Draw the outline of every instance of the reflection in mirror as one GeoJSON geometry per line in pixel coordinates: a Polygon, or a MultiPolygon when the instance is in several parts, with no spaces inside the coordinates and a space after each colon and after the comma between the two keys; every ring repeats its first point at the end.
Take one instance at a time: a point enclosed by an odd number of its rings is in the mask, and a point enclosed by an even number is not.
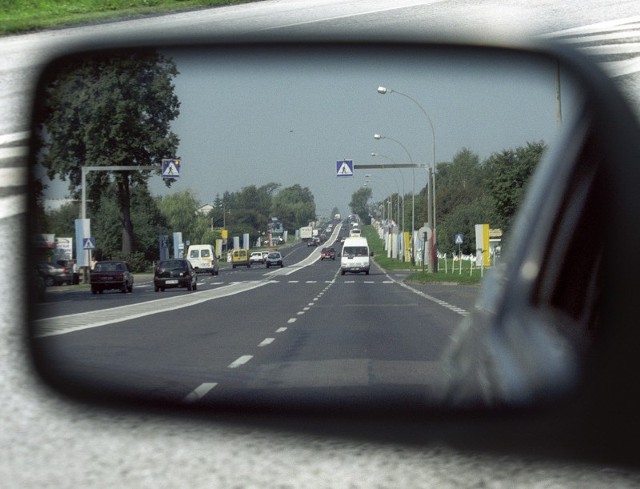
{"type": "MultiPolygon", "coordinates": [[[[472,312],[482,278],[501,265],[518,205],[540,160],[557,146],[564,130],[577,116],[581,103],[579,91],[553,62],[511,53],[386,47],[304,47],[281,46],[105,52],[66,58],[44,75],[35,122],[39,146],[34,149],[34,213],[36,283],[47,283],[32,312],[32,336],[41,370],[68,388],[209,406],[220,403],[291,402],[285,406],[427,406],[440,403],[451,379],[443,361],[461,321],[472,312]]],[[[531,324],[543,321],[539,312],[531,324]]]]}

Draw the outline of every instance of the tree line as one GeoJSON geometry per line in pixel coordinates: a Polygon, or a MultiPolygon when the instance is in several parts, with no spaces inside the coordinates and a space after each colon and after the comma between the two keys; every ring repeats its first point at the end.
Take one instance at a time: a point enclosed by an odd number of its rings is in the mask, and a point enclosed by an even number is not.
{"type": "MultiPolygon", "coordinates": [[[[455,242],[455,236],[461,234],[465,237],[459,251],[466,254],[475,252],[475,224],[489,224],[492,229],[500,229],[505,237],[508,233],[513,219],[523,199],[530,178],[547,148],[544,142],[530,142],[513,149],[507,149],[494,153],[483,161],[470,149],[464,148],[457,153],[450,162],[439,162],[436,169],[436,226],[438,251],[442,253],[457,253],[458,246],[455,242]]],[[[371,188],[362,188],[353,193],[351,204],[353,212],[362,215],[373,215],[380,218],[383,214],[382,208],[389,201],[371,202],[371,188]]],[[[395,209],[402,208],[402,198],[405,198],[404,213],[405,230],[409,231],[411,227],[412,198],[410,193],[403,196],[396,194],[389,196],[394,221],[401,222],[402,216],[395,215],[395,209]]],[[[427,220],[426,185],[415,197],[415,228],[420,228],[427,220]]]]}
{"type": "MultiPolygon", "coordinates": [[[[134,170],[88,172],[86,180],[87,214],[91,219],[91,231],[96,240],[95,254],[99,258],[127,258],[137,269],[159,256],[158,236],[181,230],[184,239],[196,243],[212,243],[222,235],[220,229],[224,224],[232,236],[248,233],[253,240],[265,233],[271,217],[278,217],[286,229],[293,230],[315,219],[315,198],[308,188],[297,185],[285,188],[274,182],[258,187],[253,185],[215,197],[211,210],[203,212],[203,204],[192,191],[186,190],[159,197],[151,197],[148,187],[148,178],[160,176],[162,159],[175,159],[180,139],[171,129],[171,122],[179,116],[180,102],[175,93],[174,79],[179,73],[172,59],[155,50],[133,52],[115,51],[65,58],[45,82],[45,97],[36,118],[40,158],[33,163],[43,166],[48,177],[68,182],[69,201],[80,201],[82,168],[106,166],[139,167],[134,170]]],[[[62,236],[75,236],[74,221],[80,215],[78,203],[70,203],[55,211],[45,212],[46,185],[36,181],[37,211],[31,216],[33,229],[62,236]]],[[[164,179],[166,186],[171,187],[175,179],[164,179]]]]}

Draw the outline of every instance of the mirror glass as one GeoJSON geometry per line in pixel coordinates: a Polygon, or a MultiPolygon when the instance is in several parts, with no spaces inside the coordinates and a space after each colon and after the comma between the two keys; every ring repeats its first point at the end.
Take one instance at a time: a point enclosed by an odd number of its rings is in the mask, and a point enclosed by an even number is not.
{"type": "Polygon", "coordinates": [[[371,45],[367,46],[242,46],[102,52],[66,58],[50,67],[42,79],[34,123],[38,144],[33,150],[34,285],[31,331],[40,369],[68,388],[209,406],[225,403],[265,402],[341,406],[387,402],[423,406],[439,403],[449,381],[441,360],[460,322],[472,311],[483,278],[500,264],[514,215],[537,164],[556,146],[582,106],[580,91],[551,60],[504,52],[371,45]]]}

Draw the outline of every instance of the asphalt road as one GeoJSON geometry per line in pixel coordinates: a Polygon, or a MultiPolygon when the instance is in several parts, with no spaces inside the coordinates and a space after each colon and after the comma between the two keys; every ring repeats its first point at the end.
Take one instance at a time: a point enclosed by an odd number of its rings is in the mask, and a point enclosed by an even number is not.
{"type": "MultiPolygon", "coordinates": [[[[3,38],[0,42],[0,106],[4,115],[0,122],[0,254],[7,279],[0,282],[0,296],[5,300],[0,323],[0,388],[3,393],[0,422],[0,474],[5,488],[53,487],[334,487],[546,487],[640,487],[640,474],[614,467],[585,465],[558,460],[526,459],[513,455],[463,452],[437,443],[415,446],[325,437],[297,431],[276,431],[236,422],[204,422],[139,412],[129,413],[69,402],[39,383],[32,372],[24,338],[24,275],[15,272],[15,265],[26,258],[18,231],[23,227],[22,149],[27,125],[28,88],[37,67],[48,54],[79,36],[115,36],[126,32],[154,30],[172,35],[191,29],[202,32],[225,31],[239,35],[264,29],[288,30],[303,29],[316,33],[347,30],[414,29],[446,30],[453,24],[473,31],[514,29],[538,35],[561,36],[594,50],[595,59],[606,67],[634,104],[638,99],[638,1],[587,1],[578,5],[538,0],[472,2],[468,1],[394,1],[280,0],[181,15],[3,38]]],[[[244,368],[261,367],[263,373],[269,364],[266,353],[294,351],[276,332],[285,316],[259,322],[259,333],[248,339],[226,359],[254,355],[244,368]],[[275,336],[274,343],[259,348],[260,341],[275,336]]],[[[292,341],[297,333],[323,334],[320,324],[307,319],[337,306],[329,297],[338,292],[350,294],[358,290],[336,282],[322,297],[318,307],[287,333],[292,341]]],[[[288,294],[302,294],[295,305],[304,306],[303,298],[316,298],[324,286],[310,284],[301,290],[293,284],[281,283],[262,287],[288,294]]],[[[199,385],[217,383],[218,378],[200,375],[179,393],[193,392],[191,399],[201,400],[199,385]]],[[[308,344],[297,349],[308,359],[308,344]]],[[[201,397],[214,395],[217,385],[201,397]]]]}
{"type": "Polygon", "coordinates": [[[444,377],[438,361],[451,340],[451,332],[472,306],[478,286],[422,285],[428,294],[401,282],[406,273],[392,277],[374,264],[370,274],[340,274],[340,261],[319,261],[320,249],[299,244],[285,251],[285,267],[267,268],[263,265],[232,269],[224,266],[218,276],[200,275],[197,292],[178,288],[156,293],[150,280],[139,281],[130,295],[114,291],[94,295],[82,287],[50,287],[47,301],[39,305],[35,325],[39,347],[52,354],[53,371],[75,372],[73,383],[84,381],[88,385],[119,385],[124,390],[138,389],[143,396],[178,402],[191,398],[208,386],[211,393],[200,397],[199,402],[215,404],[218,400],[260,396],[266,403],[275,397],[334,404],[339,402],[374,399],[392,395],[424,405],[436,402],[444,377]]]}

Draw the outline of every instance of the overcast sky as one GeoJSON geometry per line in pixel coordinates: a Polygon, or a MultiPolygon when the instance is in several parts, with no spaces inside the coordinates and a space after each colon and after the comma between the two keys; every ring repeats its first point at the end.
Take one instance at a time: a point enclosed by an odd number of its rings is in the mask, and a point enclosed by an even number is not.
{"type": "MultiPolygon", "coordinates": [[[[356,170],[353,177],[336,177],[336,160],[351,159],[357,164],[415,163],[433,163],[433,134],[427,118],[415,102],[397,93],[377,94],[377,88],[382,85],[408,95],[424,108],[435,127],[436,161],[449,161],[465,146],[485,158],[494,152],[541,140],[550,142],[557,132],[555,70],[553,66],[525,67],[512,58],[503,62],[471,56],[457,59],[449,53],[436,56],[409,55],[396,51],[356,53],[342,51],[324,57],[307,52],[270,54],[262,53],[210,53],[185,57],[172,52],[180,73],[176,80],[176,88],[181,104],[181,113],[173,128],[181,139],[178,156],[182,158],[182,176],[169,192],[191,187],[204,203],[212,202],[216,195],[254,184],[258,186],[271,182],[309,187],[314,195],[319,215],[328,215],[335,205],[346,214],[352,193],[365,183],[364,173],[370,174],[374,200],[380,200],[403,185],[406,193],[412,191],[412,170],[356,170]],[[374,140],[375,133],[385,135],[386,139],[374,140]]],[[[416,170],[416,192],[426,184],[426,171],[416,170]]],[[[574,104],[563,86],[564,118],[574,104]]],[[[154,192],[167,193],[158,178],[152,186],[154,192]]]]}
{"type": "MultiPolygon", "coordinates": [[[[235,192],[246,186],[276,182],[285,187],[298,184],[313,191],[319,216],[328,216],[335,205],[345,215],[353,192],[364,184],[364,175],[369,173],[375,201],[393,192],[412,192],[413,170],[356,170],[353,177],[336,177],[336,161],[351,158],[355,164],[433,163],[433,135],[428,119],[415,102],[397,93],[377,94],[377,87],[382,85],[410,96],[425,109],[435,128],[436,162],[449,161],[463,148],[468,148],[484,159],[494,152],[541,140],[550,143],[560,128],[556,116],[556,71],[554,65],[524,65],[514,58],[500,60],[476,55],[459,57],[449,52],[436,55],[409,53],[397,49],[359,53],[344,50],[322,55],[307,52],[235,52],[211,51],[188,54],[170,51],[180,73],[174,82],[181,105],[179,118],[172,124],[181,141],[176,157],[182,158],[181,178],[168,190],[159,177],[152,178],[151,192],[160,195],[191,188],[205,205],[226,191],[235,192]],[[375,133],[382,134],[386,139],[374,140],[375,133]]],[[[575,105],[567,85],[563,84],[562,99],[565,122],[575,105]]],[[[426,171],[415,170],[416,193],[426,184],[426,171]]]]}

